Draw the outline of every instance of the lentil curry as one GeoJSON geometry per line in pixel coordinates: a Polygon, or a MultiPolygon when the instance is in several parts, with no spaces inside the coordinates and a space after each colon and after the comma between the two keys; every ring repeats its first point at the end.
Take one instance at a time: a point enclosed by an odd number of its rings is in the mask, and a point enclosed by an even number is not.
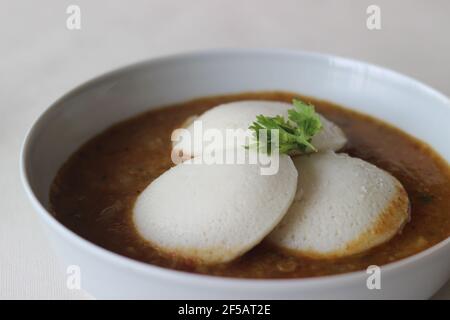
{"type": "Polygon", "coordinates": [[[52,211],[56,218],[67,227],[84,238],[102,247],[130,258],[167,268],[217,276],[255,278],[300,278],[336,274],[364,269],[371,265],[381,265],[401,259],[419,252],[441,241],[450,236],[450,170],[448,164],[427,145],[391,126],[369,116],[351,111],[331,103],[284,92],[257,92],[202,98],[148,112],[113,126],[89,141],[71,156],[57,174],[50,192],[52,211]],[[225,264],[203,265],[154,248],[138,235],[132,221],[132,209],[137,196],[155,179],[172,166],[170,137],[173,129],[178,128],[189,117],[203,112],[219,104],[232,101],[250,99],[272,100],[290,102],[296,96],[314,104],[319,112],[342,128],[349,140],[343,152],[367,161],[391,173],[402,183],[408,193],[411,203],[411,220],[398,235],[388,242],[358,255],[335,259],[314,259],[294,255],[270,245],[264,241],[238,259],[225,264]]]}

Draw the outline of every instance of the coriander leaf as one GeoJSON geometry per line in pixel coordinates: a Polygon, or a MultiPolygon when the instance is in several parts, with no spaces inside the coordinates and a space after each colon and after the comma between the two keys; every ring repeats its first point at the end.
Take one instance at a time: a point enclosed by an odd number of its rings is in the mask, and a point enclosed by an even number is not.
{"type": "Polygon", "coordinates": [[[299,100],[293,99],[293,109],[288,110],[288,120],[281,116],[269,117],[262,115],[258,115],[256,119],[249,128],[253,132],[253,136],[256,141],[245,148],[255,148],[259,150],[265,150],[271,154],[273,145],[281,153],[287,154],[295,152],[318,151],[311,143],[312,137],[318,133],[322,128],[322,124],[319,115],[316,113],[313,105],[305,103],[299,100]],[[275,138],[274,142],[271,138],[275,138]]]}

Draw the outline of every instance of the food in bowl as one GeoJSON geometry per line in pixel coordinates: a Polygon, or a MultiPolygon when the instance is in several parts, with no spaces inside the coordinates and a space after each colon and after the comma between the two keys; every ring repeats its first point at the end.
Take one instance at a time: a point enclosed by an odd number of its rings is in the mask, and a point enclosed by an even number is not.
{"type": "MultiPolygon", "coordinates": [[[[449,202],[445,200],[450,196],[450,171],[447,163],[427,145],[381,121],[330,103],[286,92],[258,92],[198,99],[146,113],[111,127],[82,146],[63,166],[56,177],[50,192],[52,211],[57,219],[79,235],[107,249],[140,261],[173,269],[220,276],[254,278],[300,278],[342,273],[363,269],[370,265],[381,265],[418,253],[450,236],[449,202]],[[241,238],[234,239],[240,246],[221,260],[198,254],[199,247],[195,248],[194,255],[173,251],[149,241],[151,237],[137,221],[136,216],[145,216],[146,209],[136,210],[136,201],[153,183],[172,170],[186,170],[173,168],[171,135],[173,130],[186,125],[186,121],[214,107],[228,102],[253,100],[289,102],[294,98],[312,102],[320,114],[337,127],[330,131],[338,143],[327,146],[318,153],[293,155],[294,162],[299,166],[298,187],[286,183],[286,178],[270,182],[248,178],[256,185],[267,183],[265,190],[273,197],[275,210],[269,210],[255,228],[254,234],[239,233],[241,238]],[[374,201],[363,204],[356,210],[352,205],[347,216],[330,215],[337,220],[319,224],[310,223],[313,227],[324,226],[326,235],[334,235],[328,243],[322,244],[318,233],[311,227],[309,239],[290,237],[283,239],[290,232],[298,234],[304,226],[288,212],[297,204],[301,206],[308,190],[300,197],[298,190],[309,187],[312,177],[302,186],[302,167],[312,167],[320,162],[319,172],[337,172],[343,177],[335,181],[334,190],[341,190],[339,185],[346,176],[370,171],[389,189],[374,201]],[[356,246],[347,246],[343,252],[337,240],[345,244],[349,240],[332,233],[341,230],[355,230],[352,224],[356,215],[366,216],[362,208],[383,205],[380,201],[394,204],[395,219],[375,229],[356,246]],[[272,188],[276,184],[287,189],[277,189],[286,197],[280,200],[272,188]],[[341,129],[345,135],[345,146],[339,133],[341,129]],[[344,228],[336,228],[341,222],[344,228]]],[[[340,208],[367,192],[360,188],[353,195],[351,189],[340,197],[335,192],[318,199],[334,199],[329,210],[313,209],[326,218],[329,212],[341,213],[340,208]]],[[[247,214],[255,214],[254,207],[243,204],[247,214]]],[[[165,230],[169,242],[173,240],[173,230],[165,230]]],[[[170,184],[164,181],[163,189],[170,193],[170,184]]],[[[287,168],[287,176],[294,177],[296,172],[287,168]]],[[[158,190],[156,201],[160,200],[164,193],[158,190]]],[[[313,222],[315,217],[312,213],[305,216],[313,222]]],[[[221,202],[221,210],[232,201],[221,202]]],[[[231,180],[241,179],[245,170],[231,180]]],[[[225,172],[218,171],[219,176],[230,176],[225,172]]],[[[378,217],[381,210],[375,210],[373,214],[378,217]]],[[[315,186],[321,191],[326,184],[315,186]]],[[[193,184],[191,189],[198,188],[199,184],[193,184]]],[[[360,236],[364,228],[357,229],[360,236]]],[[[368,224],[373,220],[361,221],[368,224]]],[[[256,192],[250,188],[246,192],[256,192]]]]}

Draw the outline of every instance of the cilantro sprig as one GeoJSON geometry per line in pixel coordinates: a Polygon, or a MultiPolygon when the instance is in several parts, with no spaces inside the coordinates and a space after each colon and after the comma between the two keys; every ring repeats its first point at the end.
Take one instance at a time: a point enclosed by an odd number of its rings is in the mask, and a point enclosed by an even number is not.
{"type": "Polygon", "coordinates": [[[308,104],[300,100],[294,99],[292,103],[294,107],[288,111],[288,120],[281,116],[269,117],[262,115],[258,115],[256,119],[248,129],[252,130],[254,142],[246,147],[255,148],[259,150],[265,150],[271,154],[273,147],[278,148],[280,154],[290,154],[298,152],[303,153],[307,151],[318,151],[311,143],[312,137],[318,133],[322,128],[322,124],[319,116],[315,111],[313,104],[308,104]],[[272,137],[279,138],[272,141],[272,137]]]}

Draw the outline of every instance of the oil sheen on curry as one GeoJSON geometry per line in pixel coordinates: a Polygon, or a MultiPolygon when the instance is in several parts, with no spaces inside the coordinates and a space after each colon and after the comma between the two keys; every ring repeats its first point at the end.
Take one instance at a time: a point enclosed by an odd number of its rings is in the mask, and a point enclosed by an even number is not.
{"type": "MultiPolygon", "coordinates": [[[[50,202],[54,216],[67,227],[82,237],[104,248],[139,261],[167,268],[209,275],[248,278],[302,278],[344,273],[364,269],[371,265],[383,265],[410,256],[428,248],[450,236],[450,170],[448,164],[426,144],[381,121],[327,102],[287,92],[255,92],[202,98],[150,111],[114,125],[89,141],[73,154],[58,172],[50,192],[50,202]],[[295,100],[293,108],[311,118],[302,134],[320,132],[294,149],[285,141],[287,148],[280,158],[280,171],[272,177],[262,178],[256,175],[253,167],[220,168],[208,167],[189,168],[187,162],[175,165],[171,157],[175,148],[186,160],[195,157],[195,147],[189,155],[183,145],[172,145],[172,132],[179,127],[189,127],[189,119],[199,115],[214,125],[238,114],[249,116],[252,103],[260,108],[266,119],[257,118],[261,124],[274,120],[276,105],[287,109],[294,99],[313,103],[318,114],[311,114],[305,104],[295,100]],[[230,233],[239,246],[217,255],[218,250],[203,251],[199,248],[189,252],[166,249],[184,235],[183,222],[189,213],[198,209],[198,189],[203,186],[205,211],[224,213],[220,220],[224,227],[211,224],[213,237],[200,238],[208,228],[208,220],[193,216],[186,225],[186,243],[224,242],[220,235],[230,233]],[[368,228],[363,224],[373,220],[360,218],[370,214],[379,218],[368,228]],[[239,194],[254,191],[245,199],[226,200],[239,194]],[[210,183],[210,176],[220,182],[205,189],[204,185],[210,183]],[[346,246],[333,248],[334,243],[346,240],[346,246]],[[171,193],[187,198],[171,199],[171,193]],[[215,209],[213,201],[219,201],[220,206],[215,209]],[[190,230],[198,223],[198,232],[190,230]],[[252,229],[240,229],[247,223],[252,229]],[[350,234],[359,228],[365,232],[350,234]],[[171,221],[172,210],[178,210],[171,221]],[[242,105],[238,101],[253,101],[242,105]],[[359,185],[361,178],[368,183],[359,185]]],[[[287,117],[296,113],[285,109],[287,117]]]]}

